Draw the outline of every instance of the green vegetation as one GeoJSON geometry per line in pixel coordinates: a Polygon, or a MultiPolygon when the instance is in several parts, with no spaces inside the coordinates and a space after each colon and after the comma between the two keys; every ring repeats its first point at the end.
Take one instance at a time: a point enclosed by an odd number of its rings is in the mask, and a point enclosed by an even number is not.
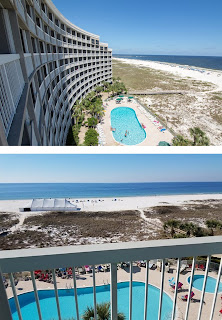
{"type": "Polygon", "coordinates": [[[120,76],[126,86],[128,90],[150,90],[154,89],[165,90],[181,90],[194,90],[198,92],[201,92],[210,90],[210,85],[213,90],[215,86],[205,82],[196,81],[191,78],[186,80],[169,73],[159,70],[155,70],[150,68],[137,66],[125,63],[113,59],[113,75],[117,80],[120,76]]]}
{"type": "MultiPolygon", "coordinates": [[[[112,85],[108,82],[103,82],[102,86],[96,87],[94,91],[88,93],[84,99],[76,101],[72,108],[72,112],[73,124],[69,131],[67,138],[66,145],[75,146],[79,145],[79,135],[80,129],[83,124],[87,124],[90,128],[94,128],[98,123],[104,115],[103,100],[102,102],[101,93],[106,92],[111,93],[112,96],[115,96],[116,94],[125,93],[127,92],[124,83],[120,81],[120,78],[114,79],[112,85]],[[88,120],[84,122],[86,115],[87,114],[91,116],[88,120]]],[[[85,138],[84,145],[98,145],[98,136],[96,131],[92,131],[88,130],[86,133],[85,138]]]]}
{"type": "Polygon", "coordinates": [[[91,121],[90,118],[87,122],[87,123],[89,127],[95,127],[98,122],[104,114],[104,112],[103,103],[100,95],[98,94],[103,91],[103,87],[97,87],[94,91],[90,92],[85,98],[80,101],[78,99],[75,103],[72,108],[73,112],[72,111],[73,124],[69,131],[67,138],[66,145],[76,146],[79,145],[79,132],[85,118],[86,113],[90,114],[91,116],[91,121]]]}
{"type": "Polygon", "coordinates": [[[178,220],[171,219],[164,223],[163,227],[165,232],[168,232],[172,238],[186,238],[192,236],[197,237],[201,237],[209,235],[207,231],[203,228],[202,228],[195,224],[191,222],[192,223],[184,223],[178,220]]]}
{"type": "Polygon", "coordinates": [[[98,137],[99,135],[95,129],[91,128],[89,129],[88,129],[85,135],[84,141],[84,145],[87,146],[97,146],[98,144],[98,137]]]}
{"type": "Polygon", "coordinates": [[[89,127],[96,127],[96,126],[98,123],[98,119],[94,117],[92,117],[88,119],[87,123],[89,127]]]}
{"type": "Polygon", "coordinates": [[[189,140],[185,138],[181,135],[177,135],[177,136],[173,138],[173,146],[191,146],[192,144],[193,143],[189,140]]]}
{"type": "Polygon", "coordinates": [[[222,222],[218,221],[219,220],[215,220],[211,219],[213,220],[207,220],[205,223],[208,229],[210,229],[210,235],[214,236],[214,232],[216,229],[220,229],[221,231],[222,227],[222,222]]]}
{"type": "MultiPolygon", "coordinates": [[[[110,303],[108,302],[106,303],[97,304],[96,308],[97,314],[97,319],[100,320],[110,320],[111,318],[110,303]]],[[[94,308],[92,307],[87,307],[82,317],[83,320],[93,320],[94,318],[94,308]]],[[[122,313],[118,313],[117,318],[117,320],[125,320],[126,318],[124,314],[122,313]]]]}
{"type": "Polygon", "coordinates": [[[210,141],[208,137],[206,135],[200,128],[196,127],[194,128],[190,128],[189,130],[190,134],[193,139],[193,141],[190,140],[183,137],[184,136],[179,135],[173,139],[173,146],[208,146],[210,145],[210,141]]]}
{"type": "Polygon", "coordinates": [[[204,221],[207,228],[203,228],[191,222],[186,222],[184,223],[178,220],[174,219],[171,219],[164,223],[163,227],[165,232],[169,233],[172,238],[186,238],[192,236],[197,237],[210,236],[214,236],[215,230],[221,230],[222,228],[222,222],[214,219],[204,221]]]}
{"type": "Polygon", "coordinates": [[[190,134],[193,138],[193,144],[191,145],[196,146],[209,146],[210,142],[208,137],[206,135],[200,128],[196,127],[195,128],[191,128],[189,129],[190,133],[190,134]]]}

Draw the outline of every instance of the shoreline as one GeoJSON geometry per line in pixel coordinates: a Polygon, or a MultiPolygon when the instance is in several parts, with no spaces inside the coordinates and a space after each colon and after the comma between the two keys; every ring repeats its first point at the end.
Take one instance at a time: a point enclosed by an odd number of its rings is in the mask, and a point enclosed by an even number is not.
{"type": "Polygon", "coordinates": [[[213,195],[222,195],[222,190],[221,192],[195,193],[183,193],[169,194],[171,193],[158,194],[136,195],[122,195],[102,196],[83,196],[85,197],[79,196],[74,197],[76,196],[71,197],[67,196],[57,197],[46,197],[42,198],[42,197],[29,198],[9,199],[0,199],[0,203],[6,201],[29,201],[35,199],[63,199],[72,200],[70,201],[81,199],[79,200],[84,200],[91,199],[89,200],[108,199],[124,199],[129,198],[129,199],[133,198],[137,198],[160,197],[168,197],[181,196],[208,195],[206,196],[213,195]]]}
{"type": "MultiPolygon", "coordinates": [[[[123,57],[119,57],[113,56],[113,59],[124,59],[140,61],[149,62],[155,62],[160,64],[164,64],[168,65],[177,66],[185,67],[185,69],[194,68],[198,70],[209,71],[214,72],[218,72],[222,74],[222,70],[220,69],[214,69],[203,67],[193,65],[183,64],[176,63],[163,61],[152,60],[136,59],[129,58],[123,57]]],[[[222,58],[221,56],[220,58],[222,58]]]]}
{"type": "MultiPolygon", "coordinates": [[[[184,194],[170,195],[146,196],[124,197],[110,197],[90,198],[90,200],[87,198],[67,198],[71,203],[76,204],[80,207],[82,212],[86,211],[87,212],[103,211],[104,212],[120,211],[129,210],[139,210],[152,207],[166,205],[182,205],[183,203],[187,204],[188,202],[197,201],[222,200],[222,193],[210,193],[206,194],[184,194]]],[[[42,211],[20,212],[19,208],[26,205],[31,199],[22,200],[0,200],[0,213],[14,213],[22,215],[31,215],[35,214],[44,213],[48,211],[42,211]]],[[[72,213],[75,214],[75,211],[72,213]]]]}
{"type": "Polygon", "coordinates": [[[222,71],[220,70],[210,69],[192,66],[187,65],[183,65],[165,62],[161,62],[149,60],[140,60],[123,58],[119,58],[113,57],[113,60],[116,60],[120,62],[132,65],[159,70],[166,72],[168,72],[184,78],[190,77],[196,80],[202,81],[205,82],[210,82],[219,87],[217,91],[218,91],[222,90],[222,71]],[[200,72],[203,71],[205,72],[200,72]]]}

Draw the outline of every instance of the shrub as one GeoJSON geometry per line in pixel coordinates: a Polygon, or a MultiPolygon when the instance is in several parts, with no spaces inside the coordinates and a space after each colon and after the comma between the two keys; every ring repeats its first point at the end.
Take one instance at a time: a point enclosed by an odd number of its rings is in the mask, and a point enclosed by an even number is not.
{"type": "Polygon", "coordinates": [[[99,135],[96,130],[91,128],[92,129],[88,129],[85,135],[84,144],[84,145],[89,146],[97,146],[98,144],[98,137],[99,135]]]}
{"type": "Polygon", "coordinates": [[[92,117],[88,119],[88,126],[91,127],[95,127],[97,125],[98,121],[95,117],[92,117]]]}

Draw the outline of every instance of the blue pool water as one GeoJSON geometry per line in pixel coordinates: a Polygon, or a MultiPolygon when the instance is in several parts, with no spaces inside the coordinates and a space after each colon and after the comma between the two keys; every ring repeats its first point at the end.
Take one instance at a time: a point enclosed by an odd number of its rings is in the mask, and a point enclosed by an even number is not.
{"type": "MultiPolygon", "coordinates": [[[[54,290],[40,290],[39,293],[40,304],[43,320],[58,320],[54,290]]],[[[72,317],[76,318],[74,295],[73,289],[63,289],[59,291],[59,300],[61,309],[62,319],[68,319],[72,317]]],[[[19,299],[23,320],[39,320],[35,303],[34,292],[19,295],[19,299]]],[[[143,319],[144,307],[144,300],[145,284],[140,282],[133,282],[133,319],[138,320],[143,319]]],[[[149,284],[148,293],[148,316],[149,320],[157,320],[158,318],[159,292],[160,293],[159,289],[149,284]]],[[[129,304],[129,282],[124,282],[122,283],[118,283],[118,312],[122,312],[126,315],[126,319],[128,320],[129,304]]],[[[78,302],[80,315],[82,315],[87,306],[93,306],[93,290],[92,286],[87,288],[78,288],[78,302]]],[[[168,295],[164,293],[163,296],[162,313],[161,320],[165,320],[170,319],[173,304],[171,299],[168,295]]],[[[96,289],[97,295],[97,303],[106,302],[110,301],[110,288],[109,284],[104,286],[98,286],[96,289]]],[[[14,299],[10,299],[9,301],[13,316],[13,320],[18,320],[14,299]]]]}
{"type": "Polygon", "coordinates": [[[120,107],[113,109],[111,112],[111,126],[116,129],[113,133],[114,139],[122,144],[129,145],[135,145],[141,143],[146,137],[146,133],[139,122],[135,112],[132,108],[124,107],[120,107]],[[129,132],[125,138],[125,135],[126,131],[128,131],[129,132]]]}
{"type": "MultiPolygon", "coordinates": [[[[193,282],[193,287],[201,291],[202,291],[204,278],[204,275],[194,275],[193,282]]],[[[205,291],[209,293],[214,293],[215,291],[216,283],[216,279],[209,276],[208,276],[206,285],[206,289],[205,291]]],[[[218,292],[222,292],[222,283],[220,283],[219,287],[218,292]]],[[[188,279],[188,283],[190,283],[190,276],[188,279]]]]}

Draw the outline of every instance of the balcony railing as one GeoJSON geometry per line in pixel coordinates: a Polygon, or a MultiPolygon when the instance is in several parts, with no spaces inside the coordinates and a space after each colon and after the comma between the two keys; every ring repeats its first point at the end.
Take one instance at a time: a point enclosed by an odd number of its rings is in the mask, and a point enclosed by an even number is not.
{"type": "Polygon", "coordinates": [[[0,117],[2,121],[6,137],[8,135],[12,122],[15,113],[20,99],[24,88],[25,83],[22,72],[20,62],[20,56],[16,54],[2,54],[0,57],[0,117]]]}
{"type": "Polygon", "coordinates": [[[81,319],[78,301],[77,281],[75,272],[77,266],[92,266],[92,274],[94,310],[96,315],[96,303],[97,299],[96,288],[96,280],[95,265],[110,264],[110,288],[111,320],[117,320],[117,305],[119,306],[119,302],[117,303],[117,277],[118,275],[117,266],[120,261],[125,261],[129,262],[129,314],[126,315],[128,320],[132,320],[133,298],[133,262],[138,261],[145,260],[144,295],[144,305],[143,316],[136,320],[149,319],[148,307],[149,295],[148,287],[152,279],[149,263],[152,260],[157,259],[157,267],[159,262],[160,272],[158,310],[154,318],[160,320],[163,310],[163,300],[164,290],[166,286],[166,268],[165,263],[167,258],[173,258],[175,263],[175,281],[174,286],[175,290],[172,295],[172,309],[167,318],[172,320],[177,319],[195,319],[200,320],[204,306],[204,314],[206,315],[208,307],[209,316],[204,318],[211,320],[216,319],[215,315],[215,306],[220,304],[217,303],[222,267],[222,258],[216,268],[217,272],[216,283],[212,300],[208,298],[207,306],[204,305],[207,279],[208,275],[212,268],[211,262],[211,254],[222,254],[222,237],[206,237],[206,238],[163,240],[144,242],[139,242],[108,244],[63,247],[36,249],[29,249],[6,251],[0,251],[0,307],[2,319],[7,320],[12,320],[12,315],[3,279],[7,273],[10,281],[19,320],[23,320],[22,310],[18,293],[16,289],[14,278],[14,273],[26,271],[30,272],[36,305],[39,319],[43,320],[41,308],[40,297],[41,292],[37,288],[34,270],[51,270],[52,281],[55,295],[57,311],[59,320],[63,320],[61,313],[61,308],[57,283],[56,270],[62,267],[69,267],[73,278],[73,298],[75,302],[76,316],[77,320],[81,319]],[[195,270],[198,256],[206,257],[206,262],[202,271],[202,276],[204,277],[202,290],[198,302],[192,305],[192,314],[190,311],[191,302],[194,300],[192,294],[195,270]],[[189,268],[190,281],[188,286],[186,302],[178,302],[178,286],[181,273],[181,268],[185,269],[189,268]],[[191,266],[186,265],[181,261],[186,257],[193,257],[191,266]],[[178,303],[182,304],[182,309],[178,308],[178,303]]]}

